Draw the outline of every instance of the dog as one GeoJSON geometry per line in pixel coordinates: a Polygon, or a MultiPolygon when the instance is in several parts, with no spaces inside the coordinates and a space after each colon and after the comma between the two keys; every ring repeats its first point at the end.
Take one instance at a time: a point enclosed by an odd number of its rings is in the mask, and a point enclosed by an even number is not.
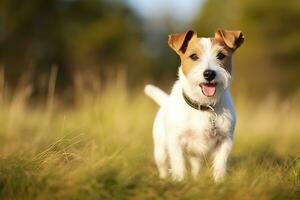
{"type": "Polygon", "coordinates": [[[232,66],[232,55],[241,45],[244,41],[244,37],[241,31],[235,31],[220,29],[214,33],[214,37],[207,38],[203,37],[198,37],[196,32],[192,30],[183,33],[173,34],[169,35],[168,42],[169,46],[179,55],[181,61],[181,65],[178,70],[178,79],[173,86],[170,96],[160,89],[152,85],[145,85],[145,91],[146,95],[152,98],[160,107],[156,115],[153,126],[154,156],[159,173],[160,178],[166,178],[170,174],[174,181],[182,181],[186,175],[186,165],[185,160],[189,161],[192,177],[197,178],[204,158],[208,155],[212,157],[213,167],[213,177],[215,182],[219,182],[224,180],[227,170],[227,161],[232,148],[236,121],[236,116],[229,88],[231,82],[232,66]]]}

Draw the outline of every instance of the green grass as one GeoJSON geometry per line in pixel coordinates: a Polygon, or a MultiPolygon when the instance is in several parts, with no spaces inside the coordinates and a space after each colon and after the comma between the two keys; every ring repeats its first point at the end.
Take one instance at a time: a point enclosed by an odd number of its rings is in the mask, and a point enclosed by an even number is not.
{"type": "Polygon", "coordinates": [[[128,92],[120,83],[104,90],[98,91],[98,95],[86,93],[78,105],[64,108],[55,103],[51,109],[45,109],[41,106],[26,106],[27,94],[17,94],[9,103],[2,103],[0,110],[0,199],[176,199],[300,199],[300,127],[298,97],[282,102],[273,97],[256,102],[248,102],[246,98],[235,97],[238,114],[238,126],[236,130],[234,149],[229,164],[229,170],[228,175],[224,183],[216,184],[211,179],[211,163],[206,161],[198,181],[194,181],[190,178],[181,183],[174,183],[169,180],[159,180],[152,154],[152,140],[151,129],[157,106],[143,95],[142,90],[128,92]]]}

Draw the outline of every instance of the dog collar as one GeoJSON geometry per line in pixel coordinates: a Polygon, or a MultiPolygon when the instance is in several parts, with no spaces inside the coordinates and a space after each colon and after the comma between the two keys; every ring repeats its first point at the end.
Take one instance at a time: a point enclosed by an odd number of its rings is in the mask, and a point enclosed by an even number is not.
{"type": "Polygon", "coordinates": [[[217,131],[216,123],[218,116],[218,115],[215,111],[215,105],[208,105],[210,104],[203,105],[198,102],[193,100],[187,96],[185,92],[183,90],[182,94],[185,101],[188,105],[197,110],[204,111],[210,111],[214,114],[213,115],[210,119],[212,127],[212,133],[211,131],[212,136],[216,136],[218,134],[217,131]]]}
{"type": "Polygon", "coordinates": [[[185,101],[189,106],[197,110],[206,111],[214,111],[215,106],[213,105],[205,104],[207,105],[200,104],[200,103],[196,101],[191,99],[191,98],[187,96],[187,95],[183,90],[182,94],[185,101]]]}

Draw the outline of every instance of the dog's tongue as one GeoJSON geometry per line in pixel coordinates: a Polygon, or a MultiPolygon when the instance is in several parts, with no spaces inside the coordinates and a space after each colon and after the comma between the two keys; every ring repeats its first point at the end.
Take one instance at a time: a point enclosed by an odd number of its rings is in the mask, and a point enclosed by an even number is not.
{"type": "Polygon", "coordinates": [[[214,95],[216,91],[216,85],[214,84],[202,84],[201,86],[203,94],[206,96],[210,97],[214,95]]]}

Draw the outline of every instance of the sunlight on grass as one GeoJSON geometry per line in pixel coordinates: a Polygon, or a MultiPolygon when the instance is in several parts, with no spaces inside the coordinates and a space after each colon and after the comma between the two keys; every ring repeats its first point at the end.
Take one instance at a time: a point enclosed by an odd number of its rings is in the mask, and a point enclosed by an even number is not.
{"type": "Polygon", "coordinates": [[[227,178],[225,182],[217,185],[212,182],[210,175],[210,162],[206,163],[198,181],[193,181],[189,179],[183,183],[175,183],[159,180],[152,156],[152,141],[151,128],[157,106],[143,95],[142,87],[133,91],[126,88],[124,77],[122,75],[106,87],[95,87],[92,91],[79,86],[77,104],[66,108],[59,106],[55,99],[47,102],[46,109],[41,105],[28,105],[27,100],[31,92],[30,85],[24,85],[12,96],[11,100],[2,101],[0,115],[0,199],[258,199],[297,199],[300,195],[300,135],[298,95],[285,101],[278,99],[274,95],[256,102],[250,101],[242,96],[236,98],[236,106],[238,114],[238,124],[235,137],[236,138],[227,178]]]}

